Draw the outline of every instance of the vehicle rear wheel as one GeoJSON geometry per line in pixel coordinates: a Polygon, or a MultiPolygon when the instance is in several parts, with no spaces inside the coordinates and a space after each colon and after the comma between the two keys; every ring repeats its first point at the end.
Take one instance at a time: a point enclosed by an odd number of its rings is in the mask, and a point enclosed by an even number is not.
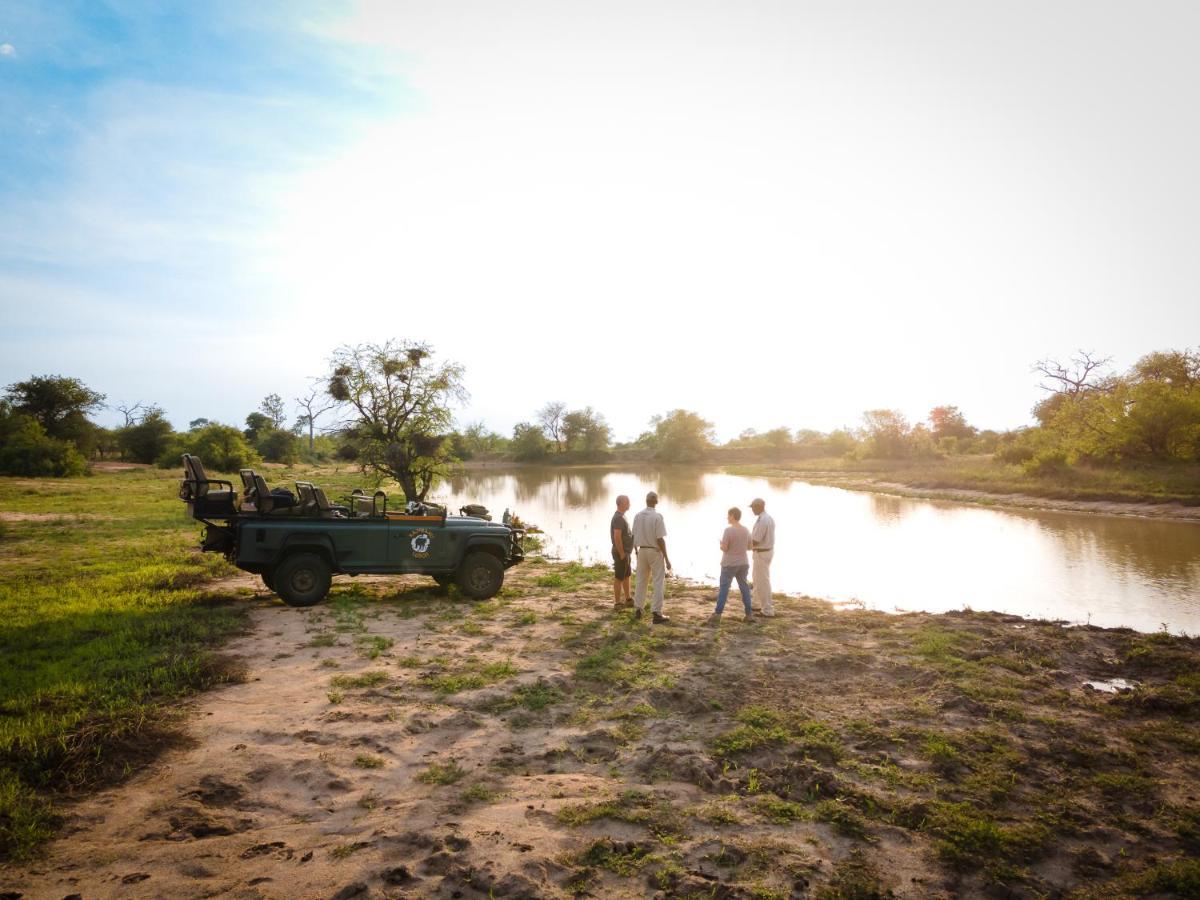
{"type": "Polygon", "coordinates": [[[466,555],[456,574],[456,581],[464,595],[472,599],[487,599],[496,595],[503,585],[504,571],[502,563],[494,555],[484,552],[476,552],[466,555]]]}
{"type": "Polygon", "coordinates": [[[273,588],[287,605],[295,607],[307,607],[317,604],[326,597],[331,584],[331,570],[327,561],[321,556],[311,553],[297,553],[287,557],[275,570],[272,578],[273,588]]]}

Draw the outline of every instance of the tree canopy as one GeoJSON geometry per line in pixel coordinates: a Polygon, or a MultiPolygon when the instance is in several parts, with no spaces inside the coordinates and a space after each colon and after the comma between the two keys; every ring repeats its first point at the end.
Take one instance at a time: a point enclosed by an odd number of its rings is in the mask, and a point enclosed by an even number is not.
{"type": "Polygon", "coordinates": [[[653,431],[650,436],[650,443],[655,449],[657,458],[670,462],[699,462],[715,440],[714,424],[692,411],[677,409],[662,415],[656,415],[650,421],[653,431]]]}
{"type": "Polygon", "coordinates": [[[438,478],[447,475],[454,460],[448,435],[453,418],[450,405],[464,401],[467,395],[462,385],[463,369],[456,363],[434,361],[432,348],[424,343],[390,339],[387,343],[343,346],[334,351],[326,390],[348,415],[341,425],[346,440],[356,446],[360,464],[399,482],[408,501],[422,501],[438,478]]]}

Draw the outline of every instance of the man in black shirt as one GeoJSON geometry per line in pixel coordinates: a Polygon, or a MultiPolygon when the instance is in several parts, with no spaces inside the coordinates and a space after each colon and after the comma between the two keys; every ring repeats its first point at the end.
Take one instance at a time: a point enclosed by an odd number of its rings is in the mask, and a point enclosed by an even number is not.
{"type": "Polygon", "coordinates": [[[615,577],[614,584],[614,608],[619,609],[625,606],[634,606],[631,591],[631,556],[633,548],[633,535],[624,513],[630,508],[630,501],[627,495],[621,495],[616,498],[617,512],[613,515],[610,525],[610,533],[615,577]]]}

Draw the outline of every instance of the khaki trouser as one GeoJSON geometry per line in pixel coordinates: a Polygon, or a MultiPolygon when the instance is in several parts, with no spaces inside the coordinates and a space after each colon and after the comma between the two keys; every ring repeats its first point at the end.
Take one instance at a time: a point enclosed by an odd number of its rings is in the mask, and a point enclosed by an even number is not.
{"type": "Polygon", "coordinates": [[[637,574],[634,604],[637,610],[643,609],[647,588],[652,578],[654,587],[652,603],[652,613],[661,614],[663,605],[664,593],[665,566],[663,554],[659,549],[639,547],[637,551],[637,574]]]}
{"type": "Polygon", "coordinates": [[[773,615],[774,611],[770,579],[770,566],[774,552],[773,548],[768,550],[753,552],[753,598],[754,606],[768,616],[773,615]]]}

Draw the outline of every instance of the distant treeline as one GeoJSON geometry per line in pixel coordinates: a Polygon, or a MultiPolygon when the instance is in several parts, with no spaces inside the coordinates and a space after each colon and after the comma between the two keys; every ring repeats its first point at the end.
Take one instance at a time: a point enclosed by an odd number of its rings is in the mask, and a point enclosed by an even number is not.
{"type": "Polygon", "coordinates": [[[1038,425],[1001,432],[976,429],[955,405],[934,406],[924,422],[911,423],[897,410],[879,409],[863,413],[859,427],[823,432],[782,426],[762,432],[751,429],[720,445],[713,424],[694,411],[675,409],[653,417],[637,440],[616,444],[604,416],[589,406],[573,409],[560,400],[547,403],[505,437],[478,422],[448,430],[450,396],[461,393],[462,368],[447,364],[433,368],[430,349],[417,343],[340,349],[341,361],[304,396],[295,398],[292,424],[279,394],[268,395],[240,428],[200,418],[177,432],[159,406],[139,403],[112,406],[126,421],[117,428],[100,428],[89,417],[105,406],[106,397],[74,378],[40,375],[8,386],[0,405],[0,474],[65,476],[85,473],[88,459],[116,459],[174,467],[183,451],[197,453],[213,470],[230,471],[264,460],[284,463],[344,460],[406,472],[426,463],[482,458],[528,462],[601,462],[629,449],[662,462],[703,462],[718,448],[739,448],[771,459],[831,457],[865,459],[929,459],[967,454],[986,454],[1035,474],[1046,474],[1078,464],[1117,464],[1133,461],[1200,461],[1200,350],[1160,351],[1143,357],[1125,373],[1112,372],[1108,360],[1083,352],[1065,363],[1047,359],[1035,364],[1045,395],[1032,409],[1038,425]],[[433,400],[389,435],[371,431],[381,411],[363,406],[372,383],[429,384],[433,400]],[[320,426],[321,417],[343,406],[356,415],[320,426]]]}

